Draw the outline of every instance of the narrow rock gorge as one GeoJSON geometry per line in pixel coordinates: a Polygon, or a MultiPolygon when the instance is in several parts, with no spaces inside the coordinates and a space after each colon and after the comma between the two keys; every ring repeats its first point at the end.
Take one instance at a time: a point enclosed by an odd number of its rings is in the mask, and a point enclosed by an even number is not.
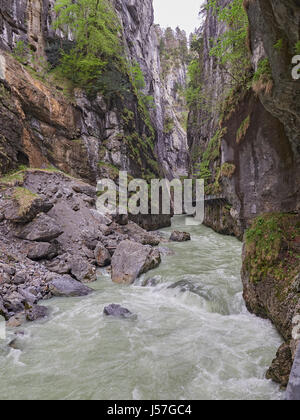
{"type": "Polygon", "coordinates": [[[141,178],[149,182],[153,178],[172,178],[187,175],[188,148],[184,117],[187,110],[184,98],[177,91],[185,88],[188,47],[186,36],[180,43],[171,30],[174,42],[172,46],[174,55],[181,45],[185,55],[179,56],[175,64],[164,72],[161,45],[165,36],[164,31],[154,24],[153,0],[104,2],[103,14],[112,17],[106,24],[119,23],[113,42],[119,44],[118,57],[112,57],[99,81],[101,89],[83,88],[57,70],[63,53],[77,47],[73,32],[54,26],[58,15],[55,0],[15,1],[1,1],[0,28],[0,112],[1,234],[1,287],[0,312],[12,326],[21,324],[31,310],[44,316],[37,303],[52,296],[81,296],[81,289],[75,282],[95,282],[97,267],[112,266],[112,278],[122,282],[125,270],[131,270],[130,283],[139,275],[160,264],[160,251],[152,247],[160,244],[160,238],[143,230],[153,230],[170,225],[171,215],[130,216],[133,221],[124,216],[109,217],[98,215],[96,208],[96,181],[107,178],[118,182],[120,170],[127,171],[131,178],[141,178]],[[134,258],[130,268],[126,257],[135,245],[140,256],[140,263],[134,258]],[[125,262],[118,276],[114,275],[120,260],[112,255],[116,252],[125,262]],[[168,83],[162,79],[163,71],[168,83]]]}
{"type": "MultiPolygon", "coordinates": [[[[155,22],[152,0],[127,0],[91,1],[85,12],[80,1],[62,3],[54,0],[0,0],[0,313],[9,329],[23,328],[28,322],[49,317],[48,299],[54,298],[95,296],[94,283],[109,276],[111,293],[127,287],[136,298],[136,290],[154,290],[150,306],[157,301],[168,314],[188,307],[183,300],[170,309],[180,295],[187,294],[192,309],[196,295],[207,312],[225,316],[243,336],[240,322],[245,321],[249,339],[260,326],[277,348],[280,341],[261,320],[250,317],[245,320],[238,285],[239,261],[226,262],[220,246],[227,246],[233,259],[241,251],[239,242],[233,236],[243,243],[241,275],[244,301],[249,312],[272,322],[283,342],[265,376],[285,388],[288,384],[292,365],[298,366],[297,349],[299,342],[300,296],[300,168],[300,78],[295,77],[293,58],[300,55],[300,4],[298,0],[205,0],[200,8],[201,27],[191,36],[181,29],[163,28],[155,22]],[[104,214],[97,211],[97,181],[107,178],[118,183],[120,171],[127,171],[129,179],[144,179],[149,185],[153,179],[205,179],[205,225],[185,232],[175,231],[166,240],[166,231],[157,231],[171,226],[171,214],[123,215],[118,213],[104,214]],[[223,275],[219,287],[208,268],[214,251],[217,255],[215,272],[223,275]],[[159,301],[158,292],[166,293],[168,300],[159,301]],[[193,284],[198,274],[201,279],[200,284],[193,284]],[[171,275],[178,281],[169,284],[171,275]],[[236,283],[228,287],[231,277],[236,283]],[[176,257],[181,265],[174,267],[176,257]],[[144,276],[153,270],[153,277],[144,276]],[[201,278],[207,275],[207,285],[201,278]]],[[[105,301],[104,315],[137,322],[138,317],[118,304],[105,301]]],[[[267,398],[278,397],[278,392],[265,380],[259,386],[267,398]]],[[[126,397],[137,399],[149,395],[136,387],[126,397]]],[[[246,354],[237,349],[237,360],[242,359],[246,354]]],[[[201,324],[203,317],[194,308],[196,317],[201,324]]],[[[177,364],[190,368],[179,356],[177,364]]],[[[228,371],[223,366],[222,375],[227,379],[228,371]]],[[[221,396],[228,399],[231,395],[229,390],[221,396]]],[[[261,345],[262,336],[252,339],[261,345]]],[[[239,392],[234,388],[231,393],[237,398],[239,392]]],[[[193,377],[187,388],[198,381],[193,377]]],[[[261,360],[256,364],[263,369],[261,360]]]]}
{"type": "MultiPolygon", "coordinates": [[[[1,172],[6,173],[24,163],[34,167],[45,167],[51,165],[90,182],[95,182],[99,177],[107,175],[112,178],[119,169],[128,170],[132,176],[149,176],[163,174],[171,179],[178,174],[186,174],[186,164],[188,155],[186,135],[174,110],[171,94],[167,90],[160,77],[161,67],[159,52],[159,42],[153,22],[154,17],[151,0],[139,2],[116,1],[114,6],[122,26],[122,42],[124,54],[131,63],[139,65],[144,77],[143,94],[152,98],[155,105],[149,110],[142,106],[132,89],[124,95],[120,95],[121,87],[130,83],[127,76],[119,73],[111,75],[113,83],[120,84],[120,91],[113,95],[97,96],[91,100],[82,90],[75,91],[71,97],[66,92],[66,87],[46,75],[47,67],[54,68],[59,58],[60,48],[72,44],[72,36],[65,37],[61,31],[52,29],[55,16],[53,9],[55,1],[3,1],[1,5],[1,33],[0,44],[2,48],[1,57],[1,113],[4,123],[1,128],[2,149],[6,151],[1,156],[1,172]],[[25,56],[22,65],[15,60],[17,46],[27,46],[30,51],[25,56]],[[172,119],[172,127],[166,141],[165,132],[165,121],[172,119]],[[139,143],[137,139],[145,139],[139,143]]],[[[175,84],[170,75],[170,84],[175,84]]]]}
{"type": "Polygon", "coordinates": [[[244,296],[248,309],[258,315],[272,320],[286,341],[280,349],[274,362],[267,375],[286,386],[297,345],[292,338],[293,321],[299,314],[299,202],[300,197],[299,156],[300,99],[299,94],[300,82],[292,77],[292,58],[296,55],[299,42],[300,7],[297,1],[261,0],[238,2],[218,1],[219,9],[210,1],[204,24],[194,42],[195,57],[199,70],[192,80],[191,87],[198,95],[191,99],[188,132],[188,141],[191,152],[190,173],[206,179],[206,194],[215,198],[206,201],[205,223],[220,233],[232,234],[244,240],[242,279],[244,286],[244,296]],[[222,42],[227,42],[235,29],[221,10],[230,10],[232,3],[239,8],[240,26],[244,31],[236,45],[237,57],[226,55],[227,63],[219,59],[222,42]],[[243,17],[242,5],[246,13],[243,17]]]}

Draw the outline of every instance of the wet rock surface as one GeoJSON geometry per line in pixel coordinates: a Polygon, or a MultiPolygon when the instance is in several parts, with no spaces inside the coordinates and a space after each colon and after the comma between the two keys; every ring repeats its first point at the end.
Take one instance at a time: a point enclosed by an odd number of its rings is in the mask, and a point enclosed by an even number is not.
{"type": "Polygon", "coordinates": [[[25,226],[19,227],[15,230],[15,236],[21,239],[30,241],[47,242],[52,240],[60,236],[63,232],[62,230],[53,219],[45,214],[39,214],[34,220],[25,226]]]}
{"type": "Polygon", "coordinates": [[[95,258],[98,266],[100,267],[104,267],[110,265],[111,261],[111,257],[110,253],[107,248],[105,248],[102,244],[98,244],[95,250],[95,258]]]}
{"type": "Polygon", "coordinates": [[[137,315],[135,314],[134,314],[126,308],[125,308],[120,305],[116,304],[112,304],[105,307],[103,312],[105,316],[109,316],[118,318],[133,319],[137,319],[137,315]]]}
{"type": "Polygon", "coordinates": [[[142,274],[158,266],[161,261],[161,257],[159,251],[149,246],[144,246],[136,242],[125,240],[120,243],[116,250],[112,259],[112,279],[114,283],[131,284],[142,274]]]}
{"type": "Polygon", "coordinates": [[[52,295],[56,297],[75,297],[86,296],[92,293],[93,290],[80,282],[73,279],[69,276],[62,276],[64,277],[59,277],[52,280],[49,284],[49,289],[52,295]]]}
{"type": "Polygon", "coordinates": [[[183,232],[175,231],[171,234],[170,241],[173,242],[183,242],[190,241],[191,239],[191,235],[189,233],[183,232]]]}
{"type": "Polygon", "coordinates": [[[27,321],[33,322],[34,321],[45,318],[48,314],[48,308],[45,307],[40,305],[36,305],[26,310],[26,317],[27,321]]]}

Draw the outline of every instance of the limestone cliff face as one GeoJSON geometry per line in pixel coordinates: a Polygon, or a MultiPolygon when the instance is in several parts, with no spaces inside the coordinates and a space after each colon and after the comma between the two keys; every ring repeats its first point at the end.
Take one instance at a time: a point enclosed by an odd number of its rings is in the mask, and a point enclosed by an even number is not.
{"type": "MultiPolygon", "coordinates": [[[[231,208],[229,215],[225,207],[212,209],[209,204],[206,220],[208,224],[220,231],[228,230],[241,237],[253,218],[263,213],[292,211],[299,209],[299,150],[299,83],[291,78],[291,63],[294,47],[299,37],[299,8],[295,2],[269,1],[249,2],[250,37],[253,71],[257,70],[258,63],[263,58],[269,58],[274,82],[272,94],[249,92],[242,96],[232,110],[225,124],[221,127],[219,151],[210,162],[210,168],[212,175],[212,184],[218,178],[219,193],[225,196],[231,208]],[[274,46],[279,39],[283,39],[284,47],[282,51],[275,50],[274,46]],[[229,174],[225,171],[217,172],[224,164],[232,166],[229,174]],[[244,126],[245,130],[241,139],[238,132],[244,126]]],[[[220,115],[216,104],[222,96],[225,86],[228,81],[228,76],[218,65],[214,57],[209,57],[210,39],[216,39],[225,29],[224,25],[217,21],[217,17],[210,11],[205,22],[203,34],[203,71],[204,95],[210,99],[204,110],[191,109],[188,138],[191,149],[192,170],[201,159],[209,143],[220,127],[220,115]]],[[[218,3],[225,6],[230,2],[223,0],[218,3]]]]}
{"type": "MultiPolygon", "coordinates": [[[[152,0],[115,0],[116,7],[123,25],[128,54],[132,61],[139,63],[144,74],[146,83],[145,92],[148,95],[153,96],[156,108],[151,111],[151,117],[157,133],[157,145],[156,149],[162,170],[164,175],[171,179],[175,176],[186,174],[188,155],[187,136],[181,125],[180,117],[176,113],[172,97],[169,90],[170,84],[166,83],[161,77],[162,69],[159,48],[159,38],[156,27],[154,25],[154,13],[152,0]],[[173,130],[169,133],[165,133],[165,120],[170,117],[174,123],[173,130]]],[[[177,77],[177,73],[174,68],[173,77],[175,80],[177,77]]],[[[184,73],[181,78],[186,78],[184,73]]]]}
{"type": "Polygon", "coordinates": [[[276,212],[280,214],[269,216],[264,216],[252,226],[245,244],[242,275],[244,287],[244,295],[248,308],[256,314],[270,318],[276,326],[285,340],[266,376],[286,386],[287,384],[292,363],[296,353],[298,342],[292,332],[296,328],[300,313],[299,282],[300,265],[299,260],[300,210],[300,173],[299,169],[300,147],[300,82],[293,79],[291,74],[292,66],[292,58],[296,52],[295,43],[299,42],[300,12],[300,2],[295,0],[282,1],[276,0],[259,0],[255,2],[248,2],[247,9],[250,25],[250,34],[249,39],[253,66],[256,71],[260,59],[267,57],[272,72],[272,90],[268,92],[258,90],[258,101],[261,108],[260,117],[265,116],[259,123],[260,135],[264,132],[262,145],[268,144],[262,159],[258,152],[256,156],[259,170],[262,165],[265,180],[257,184],[262,193],[257,195],[265,199],[265,205],[261,205],[259,200],[255,210],[259,212],[276,212]],[[262,256],[258,238],[261,231],[268,240],[278,237],[271,246],[272,258],[265,245],[262,256]],[[258,281],[255,281],[254,271],[259,267],[260,261],[257,257],[262,259],[263,265],[267,268],[261,268],[258,281]],[[250,244],[252,232],[256,245],[250,244]],[[256,227],[257,223],[261,225],[257,231],[256,227]],[[268,231],[272,223],[272,230],[268,231]]]}
{"type": "MultiPolygon", "coordinates": [[[[199,96],[201,95],[201,99],[199,105],[192,105],[189,110],[188,125],[189,167],[189,174],[199,177],[199,165],[206,159],[205,152],[209,150],[212,139],[216,138],[219,129],[220,113],[218,105],[225,97],[225,87],[229,80],[228,74],[222,70],[215,57],[210,55],[211,43],[211,39],[216,39],[222,35],[226,28],[223,24],[219,22],[217,17],[210,8],[206,14],[203,26],[198,32],[197,36],[201,41],[201,46],[199,50],[199,65],[201,73],[201,88],[199,96]]],[[[233,234],[241,238],[242,236],[242,228],[238,210],[233,207],[229,199],[205,203],[205,224],[210,227],[223,234],[233,234]]],[[[207,181],[209,188],[205,189],[208,195],[219,195],[221,192],[219,185],[219,173],[222,163],[221,152],[221,148],[224,144],[218,137],[212,151],[208,156],[209,163],[208,168],[210,175],[207,181]],[[214,183],[215,179],[218,179],[218,184],[216,189],[214,183]]],[[[231,0],[220,0],[219,4],[225,7],[231,0]]],[[[225,193],[227,198],[228,192],[225,193]]]]}
{"type": "Polygon", "coordinates": [[[162,93],[164,115],[163,116],[163,131],[162,136],[166,145],[163,158],[167,165],[171,168],[173,173],[177,176],[183,176],[187,175],[188,169],[188,160],[189,160],[186,128],[188,111],[184,93],[186,86],[187,78],[188,47],[187,42],[186,33],[178,28],[175,32],[169,28],[165,30],[161,29],[159,25],[155,25],[155,30],[159,46],[160,72],[159,76],[163,94],[162,93]],[[168,33],[170,37],[168,40],[168,33]]]}
{"type": "Polygon", "coordinates": [[[60,33],[52,29],[52,23],[55,17],[53,10],[54,0],[1,0],[0,27],[0,39],[1,55],[0,59],[1,99],[1,138],[1,172],[4,173],[24,163],[33,166],[45,166],[52,165],[91,182],[102,176],[115,177],[119,169],[127,170],[134,176],[152,177],[164,174],[171,178],[186,167],[187,150],[186,139],[178,121],[173,135],[166,138],[164,134],[164,116],[167,102],[166,91],[160,80],[160,61],[157,38],[153,24],[153,11],[152,0],[135,1],[129,0],[115,0],[114,5],[123,26],[124,47],[129,59],[140,64],[144,74],[146,83],[145,94],[153,96],[156,106],[151,112],[151,122],[139,113],[137,98],[131,95],[122,100],[115,98],[108,102],[99,95],[96,99],[91,100],[78,90],[71,100],[63,95],[62,87],[47,83],[40,77],[47,60],[54,65],[60,45],[73,41],[70,33],[69,39],[64,39],[60,33]],[[39,59],[32,67],[39,73],[35,74],[28,68],[20,65],[8,53],[13,51],[20,40],[24,41],[39,59]],[[124,109],[130,112],[124,116],[124,109]],[[143,139],[140,146],[138,139],[143,139]]]}

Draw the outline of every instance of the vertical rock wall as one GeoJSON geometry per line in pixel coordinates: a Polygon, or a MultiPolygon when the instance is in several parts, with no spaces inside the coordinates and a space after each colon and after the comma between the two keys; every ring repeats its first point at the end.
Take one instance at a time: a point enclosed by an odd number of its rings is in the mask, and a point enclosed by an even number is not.
{"type": "MultiPolygon", "coordinates": [[[[249,19],[248,47],[251,58],[253,75],[258,69],[262,59],[270,65],[270,73],[267,87],[262,82],[243,92],[236,92],[236,97],[226,101],[226,118],[222,118],[218,106],[229,77],[209,53],[212,38],[216,39],[226,29],[212,12],[208,12],[203,30],[200,34],[203,39],[203,56],[201,62],[203,87],[201,92],[206,99],[203,107],[190,109],[188,139],[191,150],[191,172],[196,172],[198,164],[208,158],[210,175],[208,182],[208,192],[214,189],[226,200],[212,201],[206,205],[205,223],[221,233],[234,234],[242,239],[246,230],[249,229],[245,239],[242,275],[245,301],[249,310],[257,315],[271,319],[285,340],[268,372],[268,377],[284,385],[287,383],[297,343],[292,337],[293,321],[300,314],[299,285],[299,243],[300,173],[299,169],[300,145],[300,82],[292,78],[292,57],[297,53],[295,48],[300,39],[300,3],[295,0],[253,0],[244,2],[249,19]],[[212,143],[214,148],[211,154],[212,143]]],[[[219,6],[228,6],[229,0],[219,0],[219,6]]]]}
{"type": "MultiPolygon", "coordinates": [[[[215,58],[209,55],[211,39],[216,39],[226,29],[210,10],[207,16],[202,33],[203,39],[203,94],[210,100],[205,109],[192,109],[189,118],[188,139],[192,155],[196,156],[192,162],[192,172],[197,163],[201,161],[209,143],[219,129],[223,129],[220,140],[220,150],[217,158],[211,160],[210,167],[213,177],[208,182],[214,182],[217,175],[221,194],[225,195],[231,208],[228,220],[230,226],[233,220],[236,227],[234,233],[241,237],[253,218],[265,212],[286,212],[299,210],[300,196],[299,147],[300,143],[299,130],[299,88],[300,82],[291,78],[291,62],[295,45],[299,36],[299,7],[295,1],[247,1],[250,26],[249,39],[253,68],[256,72],[260,59],[269,58],[274,84],[270,95],[263,92],[258,94],[251,90],[242,96],[230,113],[227,121],[220,126],[220,114],[218,106],[229,77],[218,65],[215,58]],[[218,172],[224,164],[233,166],[229,176],[225,171],[218,172]],[[284,44],[282,51],[278,51],[274,46],[280,38],[284,44]],[[243,124],[246,130],[240,139],[238,133],[243,124]]],[[[220,231],[219,207],[213,221],[211,217],[213,210],[207,211],[207,223],[220,231]]],[[[227,6],[228,0],[220,0],[219,5],[227,6]]],[[[222,216],[227,217],[226,211],[221,211],[222,216]]]]}
{"type": "MultiPolygon", "coordinates": [[[[76,141],[78,145],[68,144],[60,154],[56,153],[61,147],[53,147],[52,156],[48,156],[49,134],[40,128],[39,116],[29,114],[30,101],[34,101],[34,97],[27,101],[26,110],[23,109],[25,119],[30,126],[26,128],[27,144],[34,142],[35,155],[39,154],[43,157],[37,160],[43,165],[52,164],[62,169],[70,168],[70,172],[94,181],[97,176],[104,175],[114,176],[119,168],[129,170],[133,175],[149,177],[160,174],[171,178],[179,174],[184,174],[188,155],[186,136],[172,108],[172,103],[167,91],[160,78],[161,71],[157,37],[153,22],[154,18],[152,0],[115,0],[114,5],[123,27],[124,48],[131,63],[139,62],[145,77],[146,85],[144,93],[154,97],[155,107],[151,112],[151,121],[154,128],[153,150],[148,149],[141,153],[131,144],[129,150],[120,138],[131,138],[135,134],[136,139],[150,136],[149,130],[138,110],[137,103],[134,98],[126,98],[123,103],[117,100],[107,105],[99,96],[93,103],[78,91],[75,96],[76,105],[73,111],[76,115],[76,128],[72,127],[72,133],[78,129],[76,136],[65,133],[64,137],[70,137],[76,141]],[[164,120],[167,107],[171,111],[176,125],[170,136],[164,135],[164,120]],[[124,127],[123,109],[127,109],[134,114],[134,122],[128,133],[124,127]],[[79,149],[84,155],[84,168],[76,170],[78,163],[73,162],[79,149]],[[99,172],[98,162],[103,166],[99,172]],[[39,148],[38,141],[43,143],[39,148]]],[[[53,10],[55,0],[30,0],[14,1],[1,0],[0,17],[0,46],[3,51],[13,52],[18,41],[24,41],[38,59],[35,68],[40,71],[42,62],[48,58],[54,62],[62,43],[72,41],[71,33],[68,39],[64,39],[59,31],[53,31],[52,24],[55,17],[53,10]]],[[[1,171],[12,169],[18,164],[17,156],[10,152],[6,157],[6,162],[1,171]]],[[[53,88],[45,87],[33,80],[35,87],[44,96],[57,96],[53,88]]],[[[24,149],[25,138],[18,138],[20,152],[25,154],[29,163],[33,163],[32,153],[24,149]]],[[[6,149],[10,149],[9,144],[12,140],[13,134],[1,133],[6,140],[6,149]]],[[[7,56],[8,66],[13,72],[11,59],[7,56]]],[[[11,87],[6,86],[10,94],[15,90],[11,87]]],[[[17,124],[11,118],[11,126],[17,124]]],[[[17,63],[16,68],[23,72],[17,63]]],[[[2,61],[6,60],[2,53],[2,61]]],[[[43,114],[43,106],[39,113],[43,114]]],[[[52,138],[51,143],[56,142],[52,138]]]]}

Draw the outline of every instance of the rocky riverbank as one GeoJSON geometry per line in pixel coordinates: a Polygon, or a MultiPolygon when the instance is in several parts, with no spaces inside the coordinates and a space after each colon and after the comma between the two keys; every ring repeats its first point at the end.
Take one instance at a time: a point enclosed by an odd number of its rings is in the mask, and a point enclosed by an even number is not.
{"type": "Polygon", "coordinates": [[[131,270],[130,283],[140,274],[160,264],[160,252],[155,248],[160,242],[160,237],[154,233],[149,233],[134,223],[125,218],[111,217],[98,213],[96,209],[96,189],[88,184],[57,171],[39,170],[32,170],[21,171],[0,180],[0,233],[1,239],[0,250],[1,254],[0,273],[0,313],[13,326],[17,326],[26,319],[34,320],[47,314],[37,306],[37,302],[56,296],[80,296],[90,293],[91,289],[82,283],[95,282],[97,267],[112,266],[114,273],[119,272],[114,281],[121,281],[120,276],[126,276],[128,283],[129,265],[131,270]],[[133,258],[131,266],[127,261],[135,246],[139,259],[133,258]],[[119,257],[112,261],[115,252],[119,257]]]}

